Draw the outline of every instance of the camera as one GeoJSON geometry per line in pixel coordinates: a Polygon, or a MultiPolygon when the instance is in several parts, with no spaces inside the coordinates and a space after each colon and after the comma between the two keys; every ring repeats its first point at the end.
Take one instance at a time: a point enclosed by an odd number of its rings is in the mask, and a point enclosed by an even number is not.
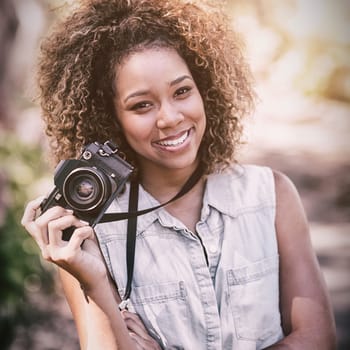
{"type": "MultiPolygon", "coordinates": [[[[59,206],[73,210],[76,217],[87,222],[93,227],[97,224],[113,200],[123,189],[126,182],[133,171],[133,167],[117,154],[119,149],[109,140],[102,144],[94,142],[86,146],[78,159],[69,159],[61,161],[57,167],[54,176],[54,188],[47,198],[43,200],[40,206],[42,213],[54,206],[59,206]]],[[[63,231],[63,239],[68,241],[74,230],[74,226],[63,231]]]]}

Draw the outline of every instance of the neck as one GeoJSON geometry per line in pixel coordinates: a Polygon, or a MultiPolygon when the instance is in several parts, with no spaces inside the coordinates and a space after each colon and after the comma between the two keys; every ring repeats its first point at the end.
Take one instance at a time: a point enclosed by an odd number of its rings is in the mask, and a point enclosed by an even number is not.
{"type": "Polygon", "coordinates": [[[144,188],[157,199],[161,201],[165,201],[171,198],[176,195],[193,173],[198,165],[196,162],[193,166],[179,169],[163,168],[160,169],[156,167],[147,167],[148,170],[142,169],[140,176],[140,181],[144,188]]]}

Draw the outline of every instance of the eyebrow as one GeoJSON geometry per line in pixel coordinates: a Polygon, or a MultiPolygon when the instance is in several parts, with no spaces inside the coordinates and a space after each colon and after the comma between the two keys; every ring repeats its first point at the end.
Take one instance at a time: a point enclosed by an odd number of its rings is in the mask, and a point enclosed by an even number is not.
{"type": "MultiPolygon", "coordinates": [[[[130,94],[124,99],[124,103],[125,103],[131,98],[145,95],[150,91],[148,90],[138,90],[140,91],[136,91],[130,94]]],[[[181,82],[186,79],[189,79],[193,81],[193,79],[191,76],[187,75],[184,75],[177,78],[169,83],[169,86],[173,86],[181,82]]]]}
{"type": "Polygon", "coordinates": [[[183,80],[188,79],[193,80],[193,78],[191,76],[187,75],[183,75],[172,81],[171,81],[169,85],[172,86],[173,86],[183,81],[183,80]]]}
{"type": "Polygon", "coordinates": [[[146,95],[148,92],[148,90],[140,90],[138,91],[137,91],[128,95],[124,100],[124,103],[128,102],[126,101],[129,100],[131,98],[139,96],[146,95]]]}

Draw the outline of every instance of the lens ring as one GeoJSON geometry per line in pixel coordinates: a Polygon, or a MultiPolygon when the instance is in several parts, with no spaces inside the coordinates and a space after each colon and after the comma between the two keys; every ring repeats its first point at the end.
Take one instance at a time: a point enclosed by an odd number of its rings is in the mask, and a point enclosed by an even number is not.
{"type": "Polygon", "coordinates": [[[79,211],[88,211],[95,210],[105,202],[107,194],[109,191],[110,185],[108,180],[105,175],[95,168],[85,167],[77,168],[70,172],[70,173],[65,180],[63,186],[63,196],[69,206],[73,209],[79,211]]]}

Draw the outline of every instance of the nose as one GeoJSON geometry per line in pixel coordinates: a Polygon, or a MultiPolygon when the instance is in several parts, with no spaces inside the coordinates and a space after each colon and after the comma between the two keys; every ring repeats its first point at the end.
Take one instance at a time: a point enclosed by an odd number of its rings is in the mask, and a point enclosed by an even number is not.
{"type": "Polygon", "coordinates": [[[161,129],[170,128],[175,126],[182,122],[184,118],[183,114],[177,108],[171,104],[162,104],[158,112],[157,116],[157,120],[156,122],[157,128],[161,129]]]}

